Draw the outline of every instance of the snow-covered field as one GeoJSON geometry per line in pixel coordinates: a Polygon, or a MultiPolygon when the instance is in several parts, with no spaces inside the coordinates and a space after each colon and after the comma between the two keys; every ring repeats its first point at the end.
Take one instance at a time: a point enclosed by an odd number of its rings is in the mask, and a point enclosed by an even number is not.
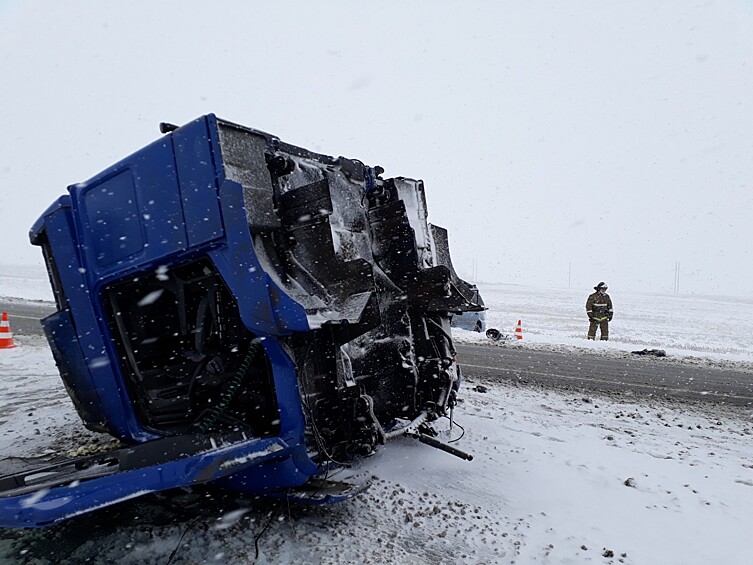
{"type": "MultiPolygon", "coordinates": [[[[608,395],[479,382],[468,369],[452,430],[446,420],[437,425],[441,437],[475,456],[469,463],[408,439],[394,441],[340,477],[373,481],[366,493],[333,508],[301,508],[286,503],[210,496],[204,491],[144,499],[44,530],[0,532],[0,561],[26,563],[208,563],[395,564],[612,563],[677,565],[750,564],[753,558],[746,539],[753,526],[753,408],[658,400],[630,395],[608,395]]],[[[753,361],[753,301],[744,299],[629,294],[610,287],[616,311],[609,342],[586,342],[584,304],[589,292],[500,285],[480,285],[489,308],[488,323],[510,335],[518,319],[522,319],[524,340],[511,346],[607,355],[643,348],[664,348],[670,357],[749,366],[753,361]]],[[[44,455],[52,445],[65,451],[108,441],[84,430],[60,384],[55,365],[42,337],[20,336],[15,349],[0,351],[0,459],[9,464],[44,455]]],[[[0,295],[50,299],[31,290],[38,276],[0,269],[0,295]]],[[[456,329],[455,337],[462,341],[485,341],[480,335],[456,329]]]]}
{"type": "Polygon", "coordinates": [[[21,298],[29,300],[42,300],[53,301],[53,295],[44,266],[20,265],[4,265],[0,264],[0,297],[10,297],[21,298]]]}
{"type": "Polygon", "coordinates": [[[618,287],[608,289],[616,312],[610,327],[610,342],[589,342],[585,340],[588,324],[585,314],[585,302],[592,289],[565,290],[545,289],[512,285],[479,284],[488,309],[487,324],[511,336],[519,318],[522,322],[524,341],[536,345],[543,344],[561,349],[569,347],[586,348],[591,352],[628,351],[659,348],[671,356],[688,357],[701,357],[720,361],[747,362],[753,361],[753,298],[692,296],[686,295],[644,294],[619,291],[618,287]]]}

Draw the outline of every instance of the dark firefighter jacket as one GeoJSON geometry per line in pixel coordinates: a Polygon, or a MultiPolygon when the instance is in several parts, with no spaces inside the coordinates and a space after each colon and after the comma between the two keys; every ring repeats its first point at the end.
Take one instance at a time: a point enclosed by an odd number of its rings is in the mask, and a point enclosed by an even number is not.
{"type": "Polygon", "coordinates": [[[613,308],[611,299],[607,293],[602,294],[597,291],[590,295],[589,296],[586,303],[586,311],[589,318],[594,318],[598,321],[605,319],[611,320],[613,313],[613,308]]]}

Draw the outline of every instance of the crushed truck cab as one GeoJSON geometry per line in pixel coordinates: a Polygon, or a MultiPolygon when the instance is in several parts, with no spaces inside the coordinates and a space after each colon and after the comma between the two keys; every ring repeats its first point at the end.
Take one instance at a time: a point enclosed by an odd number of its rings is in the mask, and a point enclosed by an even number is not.
{"type": "Polygon", "coordinates": [[[207,115],[180,127],[163,125],[165,135],[87,181],[73,186],[44,212],[30,232],[31,241],[42,248],[58,310],[42,323],[64,384],[85,426],[123,440],[123,449],[0,479],[0,524],[7,527],[43,525],[148,492],[207,482],[246,493],[278,494],[310,482],[323,467],[370,454],[388,439],[404,432],[421,437],[421,426],[443,415],[453,406],[460,378],[449,326],[453,314],[483,310],[477,290],[458,278],[451,265],[446,230],[428,224],[423,183],[406,178],[383,178],[383,170],[345,157],[334,158],[288,144],[274,136],[207,115]]]}

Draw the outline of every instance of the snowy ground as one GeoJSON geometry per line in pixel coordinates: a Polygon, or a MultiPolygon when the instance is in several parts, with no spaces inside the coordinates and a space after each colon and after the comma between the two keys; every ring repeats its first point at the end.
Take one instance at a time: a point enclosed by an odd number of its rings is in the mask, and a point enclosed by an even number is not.
{"type": "Polygon", "coordinates": [[[545,346],[549,349],[586,349],[590,352],[628,351],[657,348],[665,350],[670,357],[692,357],[735,362],[753,362],[753,299],[748,298],[628,293],[610,287],[609,292],[614,304],[615,315],[610,327],[610,342],[589,342],[585,340],[588,324],[585,314],[585,302],[592,289],[544,289],[514,285],[481,285],[480,289],[488,307],[487,324],[511,336],[518,319],[522,321],[524,341],[535,346],[545,346]]]}
{"type": "MultiPolygon", "coordinates": [[[[753,409],[686,402],[673,403],[630,395],[607,395],[506,384],[481,383],[467,370],[461,402],[455,412],[456,424],[451,431],[447,420],[439,423],[440,436],[476,456],[470,463],[406,439],[393,442],[349,472],[355,480],[373,480],[371,488],[359,497],[335,507],[312,509],[276,502],[221,497],[204,491],[147,498],[44,530],[0,532],[0,557],[9,563],[294,563],[495,564],[510,563],[747,564],[753,561],[747,538],[753,524],[753,409]]],[[[753,361],[753,302],[740,299],[633,295],[611,291],[616,311],[610,343],[589,343],[583,337],[585,292],[482,285],[491,324],[510,334],[518,319],[523,320],[524,340],[514,347],[552,348],[579,354],[622,354],[629,349],[660,348],[685,361],[749,366],[753,361]]],[[[65,450],[108,442],[84,430],[60,384],[54,364],[42,337],[18,337],[18,348],[0,351],[0,457],[8,464],[44,456],[51,444],[65,450]]],[[[19,296],[9,279],[0,272],[0,294],[19,296]]],[[[485,340],[480,336],[458,330],[455,337],[467,341],[485,340]]],[[[24,298],[46,298],[29,292],[24,298]]]]}

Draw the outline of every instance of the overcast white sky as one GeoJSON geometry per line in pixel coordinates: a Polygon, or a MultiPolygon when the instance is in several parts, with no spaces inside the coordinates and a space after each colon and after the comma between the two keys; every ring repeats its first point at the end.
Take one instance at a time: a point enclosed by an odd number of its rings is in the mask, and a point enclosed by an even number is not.
{"type": "Polygon", "coordinates": [[[599,280],[607,280],[613,298],[622,290],[673,291],[675,261],[681,264],[681,292],[751,296],[753,286],[753,0],[707,2],[677,1],[460,2],[434,1],[389,2],[177,2],[0,1],[0,205],[3,247],[0,265],[41,262],[41,252],[28,244],[27,230],[43,210],[70,184],[84,180],[159,136],[159,121],[182,124],[206,112],[275,134],[288,142],[328,154],[348,156],[385,167],[387,175],[425,179],[431,222],[449,228],[454,264],[460,275],[472,280],[474,260],[480,281],[591,289],[599,280]]]}

